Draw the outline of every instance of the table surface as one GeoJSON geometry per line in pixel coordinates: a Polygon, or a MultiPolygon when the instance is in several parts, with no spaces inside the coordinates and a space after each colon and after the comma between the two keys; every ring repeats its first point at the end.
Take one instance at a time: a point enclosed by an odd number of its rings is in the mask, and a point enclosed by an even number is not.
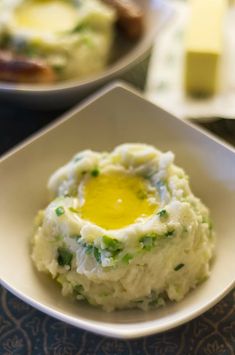
{"type": "MultiPolygon", "coordinates": [[[[229,293],[225,298],[209,311],[192,321],[174,330],[144,338],[130,341],[111,339],[78,329],[50,317],[34,309],[17,298],[0,286],[0,355],[48,354],[63,355],[83,354],[90,355],[97,354],[114,355],[143,354],[170,355],[189,354],[208,355],[235,355],[235,290],[229,293]]],[[[13,146],[57,117],[61,112],[35,112],[1,103],[0,108],[0,155],[13,146]]],[[[211,123],[202,124],[203,128],[208,129],[235,146],[235,121],[227,121],[222,119],[211,123]]]]}

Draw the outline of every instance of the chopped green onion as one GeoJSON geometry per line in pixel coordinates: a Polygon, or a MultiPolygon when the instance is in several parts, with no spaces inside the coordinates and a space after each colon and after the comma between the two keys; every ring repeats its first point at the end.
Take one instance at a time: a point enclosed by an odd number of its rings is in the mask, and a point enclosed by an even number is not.
{"type": "Polygon", "coordinates": [[[161,220],[162,218],[162,220],[167,218],[168,216],[168,212],[164,209],[160,210],[157,214],[160,218],[161,220]]]}
{"type": "Polygon", "coordinates": [[[97,177],[99,174],[100,173],[98,168],[93,168],[95,169],[91,170],[91,172],[90,172],[93,177],[97,177]]]}
{"type": "Polygon", "coordinates": [[[84,31],[87,27],[87,25],[83,23],[78,23],[72,30],[71,32],[74,33],[80,32],[84,31]]]}
{"type": "Polygon", "coordinates": [[[100,250],[96,247],[94,247],[93,250],[94,256],[97,262],[100,263],[101,263],[101,255],[100,250]]]}
{"type": "Polygon", "coordinates": [[[79,285],[75,285],[73,289],[75,294],[80,295],[82,291],[83,293],[84,289],[82,285],[78,284],[79,285]]]}
{"type": "Polygon", "coordinates": [[[93,251],[93,245],[92,244],[89,244],[85,245],[85,248],[86,254],[91,255],[93,251]]]}
{"type": "Polygon", "coordinates": [[[178,264],[174,269],[176,271],[177,271],[184,267],[185,265],[182,263],[178,264]]]}
{"type": "Polygon", "coordinates": [[[156,235],[150,236],[152,235],[147,235],[145,236],[141,237],[139,241],[143,249],[147,250],[148,251],[149,251],[154,247],[156,238],[156,235]]]}
{"type": "Polygon", "coordinates": [[[91,244],[87,244],[86,246],[85,244],[85,250],[87,255],[91,255],[93,254],[95,258],[98,263],[101,263],[101,253],[99,249],[91,244]]]}
{"type": "Polygon", "coordinates": [[[58,253],[57,261],[60,266],[66,266],[68,265],[71,269],[71,264],[73,256],[73,254],[67,249],[63,247],[59,247],[57,251],[58,253]]]}
{"type": "Polygon", "coordinates": [[[114,251],[118,251],[122,249],[122,245],[121,242],[120,242],[116,239],[114,239],[104,235],[102,238],[103,244],[104,242],[105,247],[107,250],[112,252],[114,251]]]}
{"type": "Polygon", "coordinates": [[[175,232],[174,230],[171,230],[167,231],[164,235],[164,237],[169,238],[173,237],[175,232]]]}
{"type": "Polygon", "coordinates": [[[58,207],[55,209],[55,212],[58,217],[64,214],[65,212],[64,207],[62,206],[58,207]]]}
{"type": "Polygon", "coordinates": [[[75,239],[78,241],[81,237],[81,235],[70,235],[70,238],[75,239]]]}
{"type": "Polygon", "coordinates": [[[61,235],[57,235],[56,237],[55,235],[55,241],[59,242],[62,241],[63,237],[61,235]]]}
{"type": "Polygon", "coordinates": [[[94,48],[94,42],[92,38],[88,36],[84,36],[82,39],[82,43],[88,47],[92,48],[93,46],[94,48]]]}
{"type": "Polygon", "coordinates": [[[127,264],[129,264],[130,260],[134,259],[133,258],[133,255],[129,254],[125,254],[122,259],[123,262],[127,264]]]}
{"type": "Polygon", "coordinates": [[[157,298],[152,300],[151,302],[150,300],[149,306],[156,307],[164,306],[165,305],[165,301],[163,297],[162,296],[158,296],[157,298]]]}

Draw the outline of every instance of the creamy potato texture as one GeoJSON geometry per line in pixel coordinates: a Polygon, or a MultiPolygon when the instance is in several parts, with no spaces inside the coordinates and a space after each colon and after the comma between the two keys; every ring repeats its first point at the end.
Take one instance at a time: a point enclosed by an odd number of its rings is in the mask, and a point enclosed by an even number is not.
{"type": "Polygon", "coordinates": [[[99,0],[70,0],[66,1],[62,0],[2,0],[0,6],[0,43],[1,47],[12,50],[15,54],[24,55],[30,58],[40,58],[46,61],[56,72],[58,79],[75,78],[82,78],[102,70],[107,63],[113,39],[113,28],[116,15],[114,10],[107,6],[99,0]]]}
{"type": "Polygon", "coordinates": [[[40,211],[36,219],[36,227],[33,243],[32,258],[38,270],[48,273],[60,283],[64,295],[72,295],[80,300],[85,299],[91,304],[101,306],[108,311],[125,308],[140,308],[145,310],[163,305],[167,300],[180,301],[188,291],[203,281],[209,276],[214,247],[214,236],[208,210],[191,192],[186,173],[174,164],[174,155],[170,152],[163,153],[152,146],[141,144],[124,144],[117,147],[110,153],[99,153],[88,150],[80,152],[69,162],[54,173],[49,180],[48,186],[52,200],[45,210],[40,211]]]}

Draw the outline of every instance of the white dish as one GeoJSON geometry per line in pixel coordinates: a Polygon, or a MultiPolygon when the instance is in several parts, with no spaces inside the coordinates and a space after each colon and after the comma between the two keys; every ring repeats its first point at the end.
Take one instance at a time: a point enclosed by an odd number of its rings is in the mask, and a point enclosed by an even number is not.
{"type": "Polygon", "coordinates": [[[235,252],[235,240],[234,236],[235,224],[234,214],[235,208],[235,151],[229,146],[192,125],[178,119],[152,104],[122,84],[116,84],[106,89],[70,112],[35,136],[13,150],[3,158],[0,164],[1,194],[0,251],[0,270],[1,284],[26,302],[52,316],[81,328],[105,335],[121,338],[134,338],[164,331],[184,323],[201,314],[221,299],[234,286],[235,252]],[[60,294],[60,288],[48,277],[39,273],[34,269],[30,256],[29,240],[32,233],[33,220],[37,211],[45,206],[47,202],[46,182],[51,173],[58,167],[64,164],[73,154],[82,149],[89,148],[99,151],[108,150],[123,142],[142,142],[152,144],[164,151],[171,150],[176,153],[176,163],[184,168],[190,177],[193,190],[211,210],[218,239],[216,255],[210,279],[188,294],[182,302],[169,304],[164,308],[152,311],[129,310],[109,313],[85,304],[72,302],[60,294]]]}
{"type": "Polygon", "coordinates": [[[144,11],[145,19],[145,28],[142,37],[137,41],[132,44],[119,40],[116,50],[118,54],[115,55],[116,59],[101,73],[88,78],[84,80],[73,80],[65,81],[50,85],[46,85],[12,84],[0,82],[0,97],[8,101],[13,101],[33,108],[44,109],[58,109],[68,107],[78,102],[78,99],[83,98],[96,89],[113,79],[119,77],[131,69],[147,56],[154,40],[157,34],[170,16],[172,12],[171,7],[168,3],[163,0],[135,0],[144,11]]]}

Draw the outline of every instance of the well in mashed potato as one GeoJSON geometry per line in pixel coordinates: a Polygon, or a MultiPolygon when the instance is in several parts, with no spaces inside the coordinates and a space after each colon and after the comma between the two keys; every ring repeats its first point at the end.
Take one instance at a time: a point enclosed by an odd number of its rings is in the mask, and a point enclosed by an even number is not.
{"type": "Polygon", "coordinates": [[[174,164],[174,156],[171,152],[163,153],[151,146],[143,144],[124,144],[117,147],[110,153],[99,153],[88,150],[80,152],[69,162],[52,175],[48,185],[52,201],[45,210],[39,212],[36,221],[36,230],[33,240],[32,258],[38,270],[48,273],[61,284],[63,295],[73,295],[79,300],[86,299],[90,304],[102,306],[107,311],[125,308],[136,308],[146,309],[163,305],[167,300],[180,301],[188,291],[207,278],[210,272],[210,264],[214,248],[214,236],[208,210],[191,192],[186,173],[174,164]]]}

